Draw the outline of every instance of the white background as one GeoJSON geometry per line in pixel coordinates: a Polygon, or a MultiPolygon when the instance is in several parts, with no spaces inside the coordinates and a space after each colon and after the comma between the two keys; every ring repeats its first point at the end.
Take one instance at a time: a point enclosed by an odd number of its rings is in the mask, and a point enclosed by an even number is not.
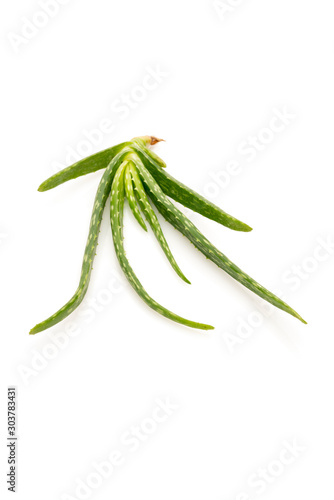
{"type": "Polygon", "coordinates": [[[331,1],[251,0],[224,2],[230,9],[225,13],[210,0],[154,1],[64,1],[52,18],[42,14],[39,2],[18,0],[1,4],[1,31],[2,39],[0,247],[1,257],[1,487],[6,493],[6,393],[8,384],[18,387],[18,481],[16,498],[40,500],[84,498],[83,490],[75,492],[78,481],[97,481],[95,489],[86,491],[86,498],[228,500],[262,500],[333,498],[333,269],[333,6],[331,1]],[[169,172],[254,228],[252,233],[237,233],[192,213],[191,218],[210,239],[239,266],[264,285],[283,294],[288,302],[308,321],[307,327],[278,309],[267,314],[264,304],[208,261],[166,222],[163,226],[175,258],[193,285],[187,286],[174,274],[151,233],[145,234],[127,212],[126,243],[130,261],[149,293],[165,306],[186,317],[215,325],[215,330],[203,334],[171,322],[149,309],[122,278],[113,249],[106,209],[88,297],[72,316],[48,331],[29,337],[30,328],[57,310],[73,294],[78,281],[93,200],[101,171],[43,193],[36,192],[38,185],[65,162],[70,148],[78,149],[87,132],[97,129],[106,118],[114,129],[96,136],[96,144],[85,145],[94,152],[139,135],[152,134],[167,140],[154,149],[166,160],[169,172]],[[117,449],[124,458],[107,479],[94,475],[94,462],[102,463],[117,449]],[[175,407],[166,420],[155,425],[150,419],[159,401],[168,399],[175,407]],[[134,452],[124,441],[124,434],[144,424],[143,440],[134,452]],[[264,131],[278,112],[286,112],[290,117],[279,132],[264,131]],[[245,154],[245,143],[259,135],[261,151],[245,154]],[[238,162],[233,176],[225,176],[230,161],[238,162]],[[298,447],[294,457],[284,450],[287,442],[298,447]],[[268,480],[257,481],[263,467],[268,480]],[[44,27],[27,28],[31,20],[44,27]],[[149,80],[151,70],[161,75],[149,80]],[[130,95],[130,104],[119,106],[130,95]]]}

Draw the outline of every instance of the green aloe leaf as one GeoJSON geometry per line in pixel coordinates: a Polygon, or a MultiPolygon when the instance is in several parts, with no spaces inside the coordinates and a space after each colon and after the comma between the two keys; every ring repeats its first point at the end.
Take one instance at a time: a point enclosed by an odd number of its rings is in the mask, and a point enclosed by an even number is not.
{"type": "Polygon", "coordinates": [[[58,323],[64,319],[76,309],[82,301],[86,293],[88,286],[91,272],[96,250],[103,212],[107,199],[109,195],[113,178],[124,157],[129,151],[124,150],[114,157],[111,161],[103,175],[96,194],[91,219],[88,237],[84,254],[79,285],[73,296],[65,305],[49,318],[38,324],[30,331],[30,334],[35,334],[44,330],[58,323]]]}
{"type": "Polygon", "coordinates": [[[131,147],[138,155],[147,169],[157,182],[165,194],[172,198],[176,201],[198,213],[227,227],[234,230],[248,232],[253,229],[249,226],[225,212],[217,206],[197,193],[187,186],[177,180],[166,171],[162,169],[160,165],[137,144],[133,144],[131,147]]]}
{"type": "Polygon", "coordinates": [[[304,319],[294,310],[287,304],[278,297],[258,283],[255,280],[245,273],[213,245],[197,228],[184,214],[173,205],[160,188],[146,168],[142,164],[140,171],[142,178],[151,198],[159,211],[164,217],[169,222],[193,243],[196,248],[202,252],[205,256],[230,275],[234,279],[259,296],[273,305],[282,310],[295,317],[304,323],[306,323],[304,319]]]}
{"type": "MultiPolygon", "coordinates": [[[[174,258],[168,245],[157,217],[148,199],[136,167],[132,164],[130,168],[135,190],[137,195],[138,201],[144,214],[154,233],[161,247],[175,272],[180,276],[182,280],[189,284],[191,283],[185,276],[179,267],[174,258]]],[[[133,161],[136,162],[135,158],[133,161]]]]}
{"type": "Polygon", "coordinates": [[[99,152],[79,161],[55,174],[46,180],[39,186],[38,191],[46,191],[68,181],[79,177],[99,170],[107,167],[110,162],[122,149],[131,144],[131,142],[125,142],[99,152]]]}
{"type": "Polygon", "coordinates": [[[123,171],[120,167],[115,176],[112,185],[110,203],[110,216],[112,233],[116,254],[120,265],[131,286],[148,306],[160,314],[176,322],[192,328],[207,330],[214,329],[209,325],[191,321],[184,318],[172,312],[161,305],[149,296],[134,272],[127,258],[123,242],[124,238],[123,233],[123,218],[124,196],[124,190],[123,171]]]}
{"type": "Polygon", "coordinates": [[[131,162],[126,160],[126,164],[124,172],[124,183],[126,196],[131,210],[134,216],[142,228],[147,232],[147,228],[145,223],[142,217],[136,196],[134,191],[132,175],[131,170],[131,162]]]}

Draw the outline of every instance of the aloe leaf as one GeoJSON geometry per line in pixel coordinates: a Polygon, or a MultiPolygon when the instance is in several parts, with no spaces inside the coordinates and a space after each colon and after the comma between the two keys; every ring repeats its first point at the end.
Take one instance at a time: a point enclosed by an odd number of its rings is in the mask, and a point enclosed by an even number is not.
{"type": "Polygon", "coordinates": [[[235,218],[224,211],[217,206],[176,179],[166,171],[162,169],[160,165],[149,155],[145,151],[145,150],[136,144],[132,144],[131,148],[135,151],[147,169],[157,182],[165,194],[172,198],[176,201],[198,213],[227,227],[234,230],[248,232],[252,230],[251,227],[235,218]]]}
{"type": "Polygon", "coordinates": [[[141,165],[140,173],[150,197],[159,211],[164,217],[169,222],[193,243],[196,248],[202,252],[205,256],[230,275],[234,279],[265,300],[280,309],[295,317],[304,323],[306,323],[304,319],[294,310],[287,304],[278,297],[258,283],[245,273],[213,245],[197,228],[181,211],[177,209],[166,196],[161,189],[157,189],[157,185],[151,175],[145,167],[141,165]]]}
{"type": "MultiPolygon", "coordinates": [[[[174,258],[167,242],[164,235],[158,219],[148,199],[145,191],[137,171],[137,168],[130,162],[130,169],[133,181],[139,204],[159,243],[166,256],[176,273],[180,276],[182,280],[189,284],[191,283],[185,276],[179,267],[174,258]]],[[[136,162],[135,158],[133,161],[136,162]]]]}
{"type": "Polygon", "coordinates": [[[38,324],[30,331],[30,334],[35,334],[44,330],[58,323],[64,319],[76,309],[82,301],[86,293],[88,286],[94,258],[96,250],[103,212],[110,190],[113,178],[125,155],[127,154],[126,149],[113,158],[103,175],[98,187],[94,203],[90,224],[88,237],[84,254],[79,285],[73,296],[65,305],[49,318],[38,324]]]}
{"type": "Polygon", "coordinates": [[[131,142],[124,142],[115,146],[99,152],[79,161],[55,174],[46,180],[39,186],[38,191],[46,191],[68,181],[76,178],[96,171],[107,167],[111,160],[125,147],[131,144],[131,142]]]}
{"type": "Polygon", "coordinates": [[[147,231],[146,225],[141,215],[140,210],[136,196],[134,192],[133,181],[131,171],[131,162],[127,161],[124,172],[124,183],[126,196],[131,210],[134,216],[142,228],[147,231]]]}
{"type": "Polygon", "coordinates": [[[124,190],[123,173],[120,168],[116,174],[113,181],[112,186],[110,202],[110,216],[112,233],[116,254],[120,265],[124,273],[132,287],[147,305],[160,314],[176,322],[192,328],[206,330],[213,329],[212,326],[188,320],[177,315],[167,309],[150,297],[135,274],[127,258],[123,242],[124,238],[123,233],[123,217],[124,195],[124,190]]]}

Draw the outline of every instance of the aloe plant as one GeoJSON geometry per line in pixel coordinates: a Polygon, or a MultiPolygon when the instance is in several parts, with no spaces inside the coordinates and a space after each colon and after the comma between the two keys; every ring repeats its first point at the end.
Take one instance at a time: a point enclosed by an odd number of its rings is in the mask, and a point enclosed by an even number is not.
{"type": "Polygon", "coordinates": [[[282,300],[254,280],[233,263],[208,240],[184,214],[172,203],[171,198],[188,208],[233,230],[248,232],[252,228],[230,215],[203,197],[168,174],[165,163],[149,148],[161,140],[151,136],[142,136],[105,150],[82,160],[52,176],[40,185],[38,191],[46,191],[72,179],[105,168],[95,198],[83,261],[79,286],[71,299],[53,315],[33,328],[29,334],[35,334],[56,324],[65,318],[77,308],[85,296],[88,286],[97,244],[104,207],[110,194],[110,220],[114,246],[119,263],[130,284],[146,304],[162,315],[174,321],[190,327],[205,330],[213,329],[211,325],[195,322],[184,318],[163,307],[150,297],[135,274],[126,256],[123,233],[123,210],[126,199],[135,218],[143,229],[147,231],[145,219],[151,228],[173,269],[186,283],[190,283],[181,270],[171,252],[155,212],[154,207],[162,214],[164,218],[185,236],[209,259],[240,283],[268,302],[304,322],[301,316],[282,300]]]}

